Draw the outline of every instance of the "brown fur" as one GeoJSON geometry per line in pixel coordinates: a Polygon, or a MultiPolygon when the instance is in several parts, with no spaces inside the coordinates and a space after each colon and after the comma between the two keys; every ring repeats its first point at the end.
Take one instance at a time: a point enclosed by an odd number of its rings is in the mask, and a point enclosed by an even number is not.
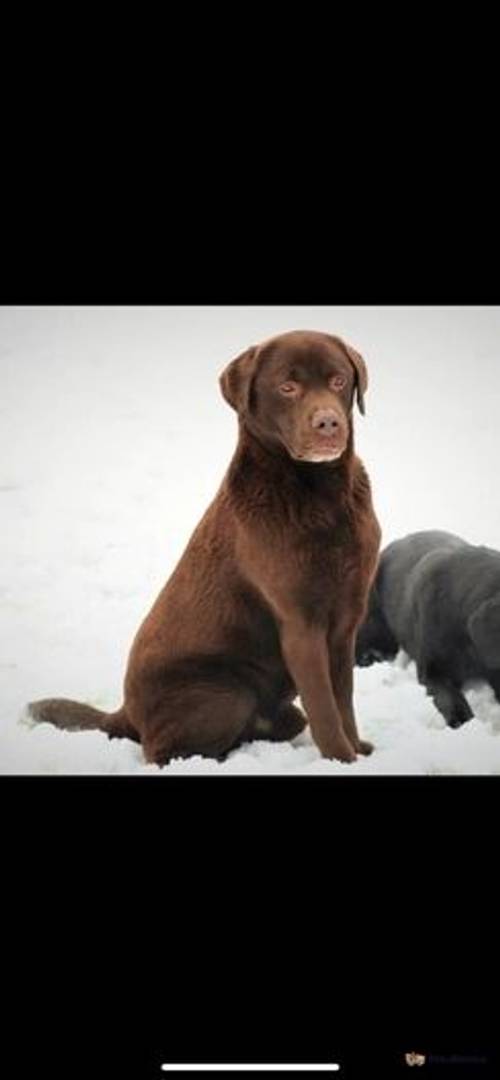
{"type": "Polygon", "coordinates": [[[70,728],[102,728],[111,736],[127,736],[141,741],[147,761],[162,764],[174,757],[198,754],[221,757],[244,740],[256,738],[292,739],[305,725],[305,717],[291,702],[299,693],[316,743],[324,756],[350,762],[373,748],[358,736],[352,701],[352,672],[356,630],[364,617],[380,544],[380,529],[372,508],[369,479],[353,448],[352,406],[355,395],[362,412],[367,384],[366,365],[357,352],[332,335],[304,331],[285,334],[251,348],[227,366],[220,379],[223,396],[239,414],[239,442],[222,485],[193,534],[179,562],[136,635],[129,658],[123,707],[114,715],[57,699],[31,704],[34,718],[70,728]],[[317,455],[337,455],[336,459],[318,462],[317,455]]]}

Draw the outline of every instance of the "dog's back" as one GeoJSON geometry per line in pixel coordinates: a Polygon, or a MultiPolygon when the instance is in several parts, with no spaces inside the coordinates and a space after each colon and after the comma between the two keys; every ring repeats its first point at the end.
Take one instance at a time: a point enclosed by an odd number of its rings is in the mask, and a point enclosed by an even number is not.
{"type": "Polygon", "coordinates": [[[440,530],[427,530],[417,532],[391,542],[381,553],[376,576],[371,591],[367,616],[358,633],[356,647],[356,661],[361,666],[366,666],[378,660],[393,659],[400,647],[410,651],[414,622],[414,601],[422,582],[422,568],[431,567],[428,561],[465,547],[467,543],[456,535],[440,530]]]}
{"type": "Polygon", "coordinates": [[[412,655],[417,643],[412,647],[415,637],[415,627],[416,607],[424,589],[430,592],[439,567],[446,563],[451,553],[464,550],[468,546],[464,540],[454,534],[438,530],[416,532],[390,544],[382,554],[380,562],[378,592],[384,616],[399,645],[412,655]]]}

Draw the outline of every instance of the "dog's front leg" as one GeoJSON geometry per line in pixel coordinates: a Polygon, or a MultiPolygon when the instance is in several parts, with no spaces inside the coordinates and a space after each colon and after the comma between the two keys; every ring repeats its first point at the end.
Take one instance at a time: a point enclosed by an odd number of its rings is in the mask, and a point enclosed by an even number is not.
{"type": "Polygon", "coordinates": [[[329,654],[326,632],[321,628],[305,624],[302,619],[289,616],[281,622],[281,646],[284,659],[305,708],[314,739],[323,756],[349,762],[356,760],[356,752],[344,731],[342,719],[334,694],[330,677],[329,654]]]}
{"type": "Polygon", "coordinates": [[[353,701],[353,676],[355,645],[355,631],[350,631],[342,634],[331,634],[329,640],[330,670],[332,686],[342,718],[345,732],[355,750],[361,754],[370,754],[374,748],[372,743],[360,738],[357,727],[353,701]]]}

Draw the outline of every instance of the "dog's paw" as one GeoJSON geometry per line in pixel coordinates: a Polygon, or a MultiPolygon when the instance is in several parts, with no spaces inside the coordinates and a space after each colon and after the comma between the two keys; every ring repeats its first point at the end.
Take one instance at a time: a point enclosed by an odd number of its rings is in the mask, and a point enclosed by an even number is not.
{"type": "Polygon", "coordinates": [[[374,751],[374,744],[367,740],[359,739],[355,745],[355,749],[357,753],[368,756],[374,751]]]}
{"type": "Polygon", "coordinates": [[[327,748],[321,748],[323,756],[346,763],[351,763],[356,761],[356,752],[350,741],[343,735],[336,736],[327,748]]]}

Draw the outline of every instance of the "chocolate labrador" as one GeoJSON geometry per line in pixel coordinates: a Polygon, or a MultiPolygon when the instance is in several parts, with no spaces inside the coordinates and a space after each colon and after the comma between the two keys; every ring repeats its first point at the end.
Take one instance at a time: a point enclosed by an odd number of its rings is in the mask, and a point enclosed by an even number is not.
{"type": "Polygon", "coordinates": [[[354,398],[363,414],[368,371],[360,354],[339,338],[326,333],[299,331],[286,333],[248,349],[229,364],[219,378],[222,395],[239,416],[238,445],[218,493],[195,530],[181,558],[138,632],[129,656],[123,707],[111,714],[59,698],[31,703],[33,718],[65,728],[100,730],[141,741],[147,762],[163,764],[174,758],[197,754],[219,758],[242,742],[257,738],[288,741],[302,731],[307,719],[292,702],[299,695],[321,755],[349,763],[374,748],[359,735],[352,703],[355,634],[364,617],[378,554],[381,533],[372,505],[369,478],[354,452],[352,414],[354,398]]]}

